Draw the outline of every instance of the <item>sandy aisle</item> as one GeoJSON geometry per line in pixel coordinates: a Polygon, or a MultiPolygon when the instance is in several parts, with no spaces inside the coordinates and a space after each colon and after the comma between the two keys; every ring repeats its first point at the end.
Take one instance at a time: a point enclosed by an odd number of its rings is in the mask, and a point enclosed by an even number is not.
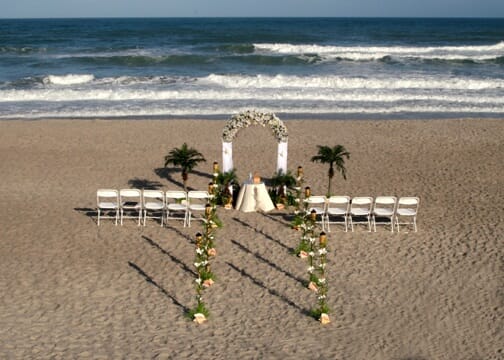
{"type": "MultiPolygon", "coordinates": [[[[333,322],[324,327],[305,314],[314,304],[314,294],[302,287],[306,264],[288,252],[297,245],[299,234],[287,228],[286,211],[265,214],[218,210],[225,226],[217,235],[218,255],[214,267],[219,282],[205,293],[212,315],[209,323],[199,327],[184,317],[184,310],[194,306],[192,237],[200,228],[196,223],[189,230],[174,222],[166,229],[151,223],[139,228],[132,222],[116,227],[109,220],[98,228],[90,212],[95,206],[96,188],[118,188],[147,183],[160,184],[162,189],[180,189],[180,174],[174,171],[169,179],[156,175],[168,150],[185,142],[201,151],[208,161],[189,177],[189,187],[206,190],[213,159],[221,162],[220,135],[224,121],[6,121],[0,122],[0,220],[0,359],[140,358],[353,359],[504,359],[503,265],[504,235],[504,120],[355,121],[285,121],[289,131],[289,169],[303,165],[307,180],[314,193],[325,194],[327,166],[309,162],[318,145],[343,144],[352,154],[347,164],[348,180],[335,176],[333,192],[350,195],[418,195],[421,199],[417,233],[391,233],[382,228],[371,234],[361,228],[354,233],[335,231],[330,234],[329,297],[333,322]]],[[[242,180],[254,169],[269,178],[275,170],[277,144],[266,128],[253,127],[241,131],[233,144],[235,165],[242,180]]]]}

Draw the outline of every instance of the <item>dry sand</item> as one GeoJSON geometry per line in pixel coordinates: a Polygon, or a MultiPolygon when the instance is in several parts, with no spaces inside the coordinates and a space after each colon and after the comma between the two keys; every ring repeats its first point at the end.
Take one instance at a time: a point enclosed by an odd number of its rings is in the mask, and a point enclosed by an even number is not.
{"type": "MultiPolygon", "coordinates": [[[[218,209],[225,226],[217,234],[218,255],[213,266],[219,281],[204,294],[212,315],[208,323],[199,326],[186,318],[183,312],[194,306],[194,235],[201,227],[196,223],[189,229],[174,221],[163,229],[153,222],[142,228],[130,220],[122,227],[106,221],[98,228],[94,212],[96,189],[104,187],[117,188],[157,184],[164,190],[180,188],[180,172],[172,172],[167,179],[157,175],[167,152],[185,141],[202,152],[208,161],[189,177],[189,187],[206,190],[213,160],[222,161],[220,136],[224,121],[90,121],[0,121],[0,239],[0,359],[143,359],[148,358],[171,359],[199,358],[212,359],[504,359],[503,267],[504,233],[504,120],[469,120],[385,121],[286,121],[289,131],[289,169],[304,165],[307,183],[318,194],[326,193],[326,166],[309,162],[318,145],[343,144],[352,154],[347,164],[348,181],[337,175],[333,184],[334,193],[351,195],[415,195],[421,197],[417,232],[391,233],[382,227],[372,234],[361,227],[355,232],[331,231],[329,242],[329,301],[332,323],[324,327],[306,314],[315,303],[314,294],[304,288],[306,262],[289,254],[299,241],[299,233],[287,228],[286,210],[264,214],[218,209]]],[[[266,179],[275,171],[276,143],[266,128],[252,127],[240,132],[234,143],[234,162],[241,180],[257,169],[266,179]]]]}

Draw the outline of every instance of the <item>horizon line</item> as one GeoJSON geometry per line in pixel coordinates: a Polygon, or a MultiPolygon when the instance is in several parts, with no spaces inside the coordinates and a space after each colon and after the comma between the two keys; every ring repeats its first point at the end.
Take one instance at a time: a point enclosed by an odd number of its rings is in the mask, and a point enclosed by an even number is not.
{"type": "Polygon", "coordinates": [[[239,15],[235,16],[88,16],[76,17],[72,16],[66,17],[61,16],[51,17],[0,17],[0,20],[64,20],[96,19],[441,19],[496,19],[494,20],[504,19],[504,16],[420,16],[246,16],[239,15]]]}

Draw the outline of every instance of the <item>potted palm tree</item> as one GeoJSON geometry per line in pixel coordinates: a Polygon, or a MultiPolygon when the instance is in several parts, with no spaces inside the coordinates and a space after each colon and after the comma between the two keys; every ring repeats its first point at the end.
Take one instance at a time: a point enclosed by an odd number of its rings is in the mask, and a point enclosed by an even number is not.
{"type": "Polygon", "coordinates": [[[285,205],[291,205],[289,202],[289,193],[286,189],[296,186],[297,181],[290,171],[287,171],[287,173],[284,173],[280,170],[274,174],[271,180],[271,185],[270,196],[278,209],[281,209],[285,207],[285,205]]]}
{"type": "Polygon", "coordinates": [[[346,181],[346,177],[345,158],[350,160],[350,153],[341,145],[337,145],[333,147],[328,146],[324,146],[318,145],[318,154],[312,157],[311,160],[313,162],[318,162],[322,163],[329,164],[328,179],[328,187],[327,196],[331,196],[331,183],[333,178],[335,174],[335,169],[340,172],[346,181]]]}
{"type": "Polygon", "coordinates": [[[206,160],[200,152],[184,143],[180,148],[173,148],[165,157],[165,167],[171,164],[175,166],[181,167],[184,190],[187,191],[187,186],[188,174],[201,162],[206,162],[206,160]]]}
{"type": "Polygon", "coordinates": [[[227,172],[219,172],[216,178],[216,183],[218,184],[217,199],[217,203],[224,206],[227,210],[228,209],[232,208],[233,199],[234,195],[238,190],[238,178],[236,174],[236,169],[233,169],[227,172]]]}

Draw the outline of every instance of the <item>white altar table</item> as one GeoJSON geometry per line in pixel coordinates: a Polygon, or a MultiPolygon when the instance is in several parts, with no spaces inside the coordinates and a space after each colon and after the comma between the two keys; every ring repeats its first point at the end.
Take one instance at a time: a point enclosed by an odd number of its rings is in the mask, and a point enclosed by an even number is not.
{"type": "Polygon", "coordinates": [[[236,209],[245,212],[252,212],[257,211],[268,212],[276,208],[275,207],[267,191],[265,184],[263,183],[256,184],[252,183],[246,183],[242,185],[242,186],[238,195],[236,206],[236,209]]]}

